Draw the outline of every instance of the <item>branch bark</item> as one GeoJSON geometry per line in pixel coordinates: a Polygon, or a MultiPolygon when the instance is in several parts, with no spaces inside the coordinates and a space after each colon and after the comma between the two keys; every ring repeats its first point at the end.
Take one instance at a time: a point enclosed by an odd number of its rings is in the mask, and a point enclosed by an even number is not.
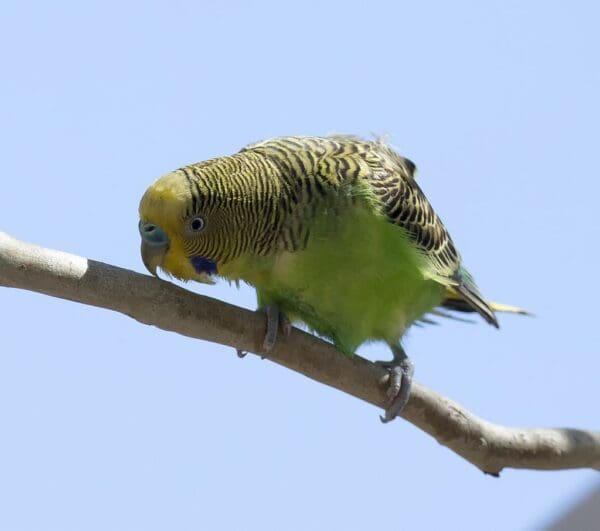
{"type": "MultiPolygon", "coordinates": [[[[192,293],[168,282],[104,263],[22,242],[0,231],[0,286],[24,289],[120,312],[142,323],[195,338],[215,342],[248,352],[260,352],[265,327],[264,316],[211,298],[192,293]]],[[[573,468],[592,468],[600,470],[600,433],[569,428],[539,429],[514,428],[492,424],[468,412],[457,403],[415,383],[408,403],[401,416],[486,473],[496,475],[505,467],[550,470],[573,468]]],[[[294,328],[288,338],[279,338],[268,360],[284,366],[381,408],[386,406],[385,384],[387,380],[386,371],[360,356],[346,357],[330,344],[294,328]]]]}

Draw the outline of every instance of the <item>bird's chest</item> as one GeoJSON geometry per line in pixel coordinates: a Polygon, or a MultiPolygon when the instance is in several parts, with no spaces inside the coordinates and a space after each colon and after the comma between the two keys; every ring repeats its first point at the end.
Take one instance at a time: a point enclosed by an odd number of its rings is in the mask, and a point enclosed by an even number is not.
{"type": "Polygon", "coordinates": [[[410,324],[442,301],[442,291],[440,286],[424,277],[420,257],[401,231],[389,223],[368,216],[354,215],[345,223],[331,224],[313,232],[305,249],[293,252],[281,252],[263,261],[257,259],[252,268],[248,268],[244,278],[257,288],[259,304],[275,303],[293,320],[300,320],[319,334],[331,339],[344,351],[352,353],[363,341],[381,339],[391,343],[397,342],[410,324]]]}

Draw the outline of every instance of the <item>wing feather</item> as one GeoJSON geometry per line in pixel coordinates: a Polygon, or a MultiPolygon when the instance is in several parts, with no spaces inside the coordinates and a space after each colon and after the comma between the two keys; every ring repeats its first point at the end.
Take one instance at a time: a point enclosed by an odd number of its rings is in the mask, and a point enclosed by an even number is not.
{"type": "MultiPolygon", "coordinates": [[[[277,165],[281,178],[289,192],[282,195],[284,210],[306,208],[304,201],[315,195],[326,195],[330,192],[338,193],[344,187],[350,187],[356,195],[366,183],[369,198],[374,201],[388,221],[402,229],[424,258],[425,268],[423,272],[427,277],[447,287],[449,293],[468,307],[477,312],[490,324],[498,326],[493,310],[481,294],[472,278],[461,266],[461,258],[448,232],[428,201],[415,179],[416,167],[413,162],[399,155],[382,140],[368,141],[350,136],[336,135],[328,138],[312,137],[284,137],[256,143],[246,147],[241,152],[253,151],[260,153],[277,165]]],[[[294,226],[287,229],[286,248],[297,250],[306,239],[299,232],[303,228],[294,226]]]]}
{"type": "Polygon", "coordinates": [[[382,209],[390,222],[402,228],[416,247],[421,251],[427,264],[424,273],[434,280],[446,286],[455,293],[468,307],[477,312],[491,325],[498,327],[498,322],[493,310],[480,292],[471,276],[461,265],[461,258],[449,234],[422,191],[415,179],[416,166],[409,160],[400,156],[382,142],[372,142],[373,149],[366,153],[366,160],[372,170],[369,179],[382,209]]]}

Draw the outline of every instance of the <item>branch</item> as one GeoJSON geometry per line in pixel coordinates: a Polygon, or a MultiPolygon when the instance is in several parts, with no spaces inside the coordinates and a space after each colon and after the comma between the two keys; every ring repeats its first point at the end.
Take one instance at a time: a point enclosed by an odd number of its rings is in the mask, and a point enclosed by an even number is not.
{"type": "MultiPolygon", "coordinates": [[[[25,289],[120,312],[146,324],[194,338],[215,342],[248,352],[260,352],[265,328],[264,316],[217,300],[190,292],[168,282],[135,272],[81,257],[24,243],[0,232],[0,286],[25,289]]],[[[408,403],[401,416],[418,427],[486,473],[497,475],[505,467],[550,470],[573,468],[592,468],[600,470],[600,433],[567,428],[545,429],[523,429],[496,425],[479,418],[462,408],[459,404],[415,383],[408,403]]],[[[379,407],[385,409],[387,371],[358,356],[350,358],[342,354],[330,344],[294,328],[289,337],[278,339],[269,360],[379,407]]]]}

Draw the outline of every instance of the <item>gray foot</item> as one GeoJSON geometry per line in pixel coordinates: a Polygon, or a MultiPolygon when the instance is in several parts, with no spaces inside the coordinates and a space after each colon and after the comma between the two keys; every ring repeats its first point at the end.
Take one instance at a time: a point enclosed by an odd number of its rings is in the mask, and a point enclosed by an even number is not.
{"type": "Polygon", "coordinates": [[[395,418],[402,410],[408,401],[410,393],[414,371],[414,366],[412,362],[408,357],[401,346],[391,346],[393,356],[393,360],[389,362],[377,361],[375,363],[389,370],[389,386],[387,392],[390,404],[386,411],[384,416],[380,416],[381,421],[385,423],[389,422],[395,418]]]}
{"type": "Polygon", "coordinates": [[[263,352],[262,359],[267,358],[275,344],[280,328],[285,337],[289,336],[292,326],[290,321],[285,314],[281,311],[277,305],[269,304],[260,309],[266,313],[267,325],[265,337],[263,343],[263,352]]]}
{"type": "MultiPolygon", "coordinates": [[[[266,332],[263,344],[263,355],[260,357],[263,359],[267,358],[275,344],[278,336],[279,328],[286,338],[291,333],[292,325],[290,321],[284,313],[275,305],[266,305],[257,310],[265,313],[267,321],[266,332]]],[[[237,356],[240,358],[244,358],[247,354],[247,352],[240,349],[236,349],[237,356]]]]}

